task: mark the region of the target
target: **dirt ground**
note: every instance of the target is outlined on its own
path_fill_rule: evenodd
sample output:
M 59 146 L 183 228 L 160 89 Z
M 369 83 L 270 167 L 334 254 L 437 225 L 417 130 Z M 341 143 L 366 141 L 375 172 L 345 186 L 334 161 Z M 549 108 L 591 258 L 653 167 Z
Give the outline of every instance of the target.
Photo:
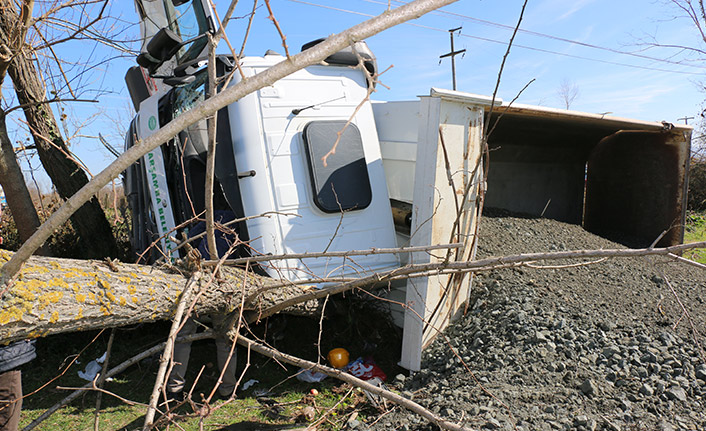
M 559 430 L 706 430 L 706 359 L 702 346 L 706 345 L 706 271 L 662 258 L 614 259 L 579 267 L 505 269 L 477 275 L 468 314 L 453 325 L 425 351 L 421 371 L 410 377 L 397 376 L 396 388 L 442 416 L 476 429 Z M 616 248 L 624 247 L 588 232 L 577 226 L 546 219 L 517 217 L 497 211 L 486 211 L 481 227 L 478 257 L 561 250 Z M 398 408 L 373 424 L 372 429 L 434 430 L 427 422 Z M 536 263 L 539 265 L 567 265 L 575 262 Z M 687 317 L 677 299 L 689 310 Z

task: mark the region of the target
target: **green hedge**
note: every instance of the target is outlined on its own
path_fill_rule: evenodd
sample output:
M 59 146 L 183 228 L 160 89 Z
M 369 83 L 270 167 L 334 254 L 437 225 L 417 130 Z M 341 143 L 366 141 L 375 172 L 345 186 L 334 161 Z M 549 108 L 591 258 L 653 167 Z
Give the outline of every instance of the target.
M 691 211 L 706 211 L 706 158 L 700 157 L 698 158 L 692 158 L 689 175 L 688 208 Z

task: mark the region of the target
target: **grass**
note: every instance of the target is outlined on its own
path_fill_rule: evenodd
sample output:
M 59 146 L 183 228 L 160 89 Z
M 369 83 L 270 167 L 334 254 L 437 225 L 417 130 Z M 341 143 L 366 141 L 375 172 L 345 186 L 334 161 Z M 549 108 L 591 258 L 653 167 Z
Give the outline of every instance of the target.
M 689 243 L 693 242 L 706 241 L 706 212 L 688 212 L 686 219 L 686 225 L 684 237 L 684 242 Z M 695 249 L 685 253 L 684 256 L 688 258 L 704 264 L 706 264 L 706 249 Z
M 317 421 L 324 413 L 326 417 L 319 428 L 334 430 L 345 428 L 346 420 L 353 411 L 359 412 L 358 420 L 379 414 L 366 401 L 365 395 L 357 390 L 343 400 L 350 387 L 330 378 L 318 383 L 303 383 L 291 377 L 299 370 L 253 354 L 243 382 L 254 378 L 261 383 L 239 394 L 236 399 L 224 405 L 223 401 L 211 402 L 213 408 L 203 424 L 190 406 L 181 407 L 176 423 L 159 425 L 158 429 L 200 430 L 202 425 L 204 430 L 268 430 L 306 426 L 300 421 L 302 408 L 314 407 Z M 23 367 L 23 390 L 25 394 L 20 429 L 72 392 L 58 387 L 76 388 L 88 383 L 77 376 L 90 360 L 100 357 L 106 349 L 109 331 L 65 334 L 36 340 L 37 358 Z M 389 322 L 389 316 L 352 294 L 347 297 L 329 300 L 321 337 L 321 357 L 334 347 L 344 347 L 350 351 L 352 360 L 360 356 L 373 355 L 379 366 L 391 377 L 402 371 L 397 365 L 401 348 L 400 331 Z M 158 367 L 159 357 L 153 357 L 134 365 L 106 384 L 105 390 L 138 404 L 129 405 L 115 397 L 104 394 L 100 414 L 100 430 L 140 430 Z M 251 329 L 261 338 L 281 351 L 314 361 L 318 358 L 319 320 L 276 316 L 265 323 Z M 162 341 L 168 332 L 169 324 L 162 322 L 117 330 L 110 368 Z M 34 429 L 40 431 L 69 430 L 93 430 L 96 392 L 88 391 L 68 405 L 61 409 Z M 194 387 L 192 399 L 198 402 L 197 409 L 203 407 L 201 393 L 208 394 L 218 380 L 214 343 L 211 339 L 194 343 L 188 369 L 187 382 L 193 383 L 202 369 L 201 375 Z M 128 232 L 130 220 L 123 197 L 113 209 L 112 195 L 103 193 L 101 200 L 124 256 L 123 260 L 130 261 Z M 55 233 L 50 242 L 54 254 L 65 257 L 81 257 L 81 251 L 71 225 L 67 223 Z M 0 235 L 5 239 L 2 248 L 16 250 L 21 245 L 10 211 L 6 208 L 0 221 Z M 47 196 L 43 201 L 46 212 L 40 210 L 40 217 L 47 218 L 59 201 L 55 196 Z M 247 360 L 247 352 L 240 349 L 237 357 L 239 370 L 244 370 Z M 255 396 L 257 390 L 269 392 L 264 398 Z M 315 398 L 309 394 L 314 388 L 320 392 Z
M 203 429 L 217 431 L 292 429 L 305 426 L 312 421 L 302 420 L 302 408 L 313 407 L 316 413 L 315 421 L 326 412 L 326 418 L 318 429 L 338 430 L 344 428 L 347 420 L 355 410 L 363 420 L 378 415 L 361 391 L 355 390 L 341 402 L 351 387 L 331 378 L 318 383 L 304 383 L 292 377 L 298 370 L 253 353 L 250 358 L 250 364 L 242 382 L 255 379 L 260 382 L 238 395 L 232 402 L 216 401 L 211 403 L 212 413 L 204 420 Z M 56 387 L 78 387 L 86 384 L 76 375 L 89 361 L 103 355 L 110 331 L 67 334 L 37 340 L 37 358 L 23 368 L 23 385 L 25 394 L 32 392 L 63 371 L 79 352 L 83 351 L 78 358 L 79 364 L 73 364 L 58 379 L 24 400 L 21 427 L 25 426 L 71 392 Z M 374 352 L 376 361 L 390 377 L 401 371 L 396 365 L 399 353 L 399 333 L 382 320 L 347 298 L 340 305 L 330 301 L 321 339 L 321 353 L 323 357 L 332 347 L 347 347 L 353 359 Z M 252 332 L 280 350 L 311 360 L 316 360 L 319 322 L 313 319 L 277 316 L 266 323 L 254 328 Z M 106 384 L 106 389 L 125 399 L 144 404 L 148 402 L 158 367 L 159 357 L 152 357 L 133 366 Z M 111 362 L 113 366 L 161 341 L 168 331 L 169 323 L 144 324 L 128 329 L 119 329 L 115 337 Z M 218 379 L 214 342 L 209 340 L 194 342 L 186 380 L 191 384 L 201 375 L 193 390 L 192 400 L 197 401 L 197 409 L 203 406 L 201 393 L 207 395 Z M 93 430 L 96 394 L 88 391 L 38 426 L 35 430 Z M 142 405 L 128 405 L 116 398 L 104 394 L 100 417 L 100 430 L 133 430 L 141 428 L 146 408 Z M 200 418 L 189 405 L 180 408 L 174 424 L 163 423 L 157 429 L 200 430 Z M 239 373 L 244 369 L 248 358 L 246 350 L 240 349 L 237 356 Z M 315 397 L 309 393 L 313 388 L 320 392 Z M 255 396 L 256 391 L 267 391 L 266 395 Z M 327 411 L 340 402 L 333 411 Z

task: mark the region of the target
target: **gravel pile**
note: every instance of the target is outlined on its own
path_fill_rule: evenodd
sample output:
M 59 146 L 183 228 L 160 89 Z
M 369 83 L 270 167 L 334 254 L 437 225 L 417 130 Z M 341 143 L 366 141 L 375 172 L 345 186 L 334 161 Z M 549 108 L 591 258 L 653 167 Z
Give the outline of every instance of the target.
M 695 340 L 706 346 L 706 271 L 659 259 L 614 259 L 589 266 L 548 269 L 523 268 L 494 271 L 476 276 L 469 313 L 446 330 L 425 353 L 421 371 L 408 378 L 400 374 L 389 384 L 442 416 L 476 429 L 521 430 L 706 430 L 706 364 Z M 484 216 L 478 255 L 482 257 L 541 251 L 622 247 L 585 231 L 581 227 L 544 219 L 519 218 L 497 213 Z M 427 430 L 435 428 L 422 419 L 399 408 L 372 424 L 371 429 Z M 671 291 L 670 284 L 689 311 L 699 336 L 695 338 L 690 324 Z

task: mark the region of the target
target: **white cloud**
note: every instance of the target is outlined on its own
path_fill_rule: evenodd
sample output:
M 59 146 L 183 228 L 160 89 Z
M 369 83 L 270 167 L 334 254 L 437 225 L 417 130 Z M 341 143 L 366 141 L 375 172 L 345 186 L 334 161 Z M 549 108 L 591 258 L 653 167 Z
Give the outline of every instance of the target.
M 595 1 L 596 0 L 577 0 L 579 1 L 568 2 L 564 1 L 560 2 L 563 6 L 568 4 L 570 6 L 569 10 L 568 10 L 558 17 L 557 20 L 561 20 L 565 19 L 569 17 L 583 8 L 587 5 Z
M 550 24 L 565 20 L 569 18 L 587 6 L 598 0 L 576 0 L 572 1 L 560 0 L 545 0 L 537 6 L 533 8 L 528 16 L 528 21 L 533 26 Z

